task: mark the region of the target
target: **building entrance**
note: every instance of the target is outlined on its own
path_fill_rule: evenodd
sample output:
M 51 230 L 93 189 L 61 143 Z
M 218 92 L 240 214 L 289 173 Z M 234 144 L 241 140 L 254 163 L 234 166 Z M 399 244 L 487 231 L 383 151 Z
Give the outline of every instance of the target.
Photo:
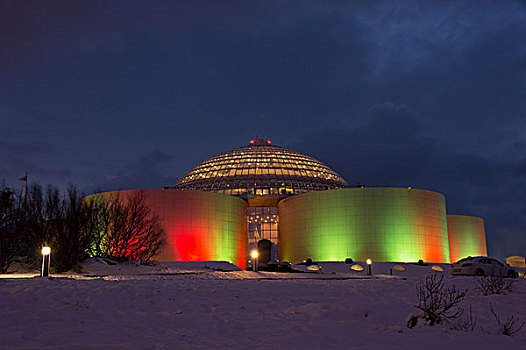
M 265 264 L 269 262 L 271 260 L 272 256 L 272 245 L 273 245 L 271 241 L 267 239 L 263 239 L 259 241 L 258 241 L 257 245 L 258 255 L 258 259 L 259 263 L 263 263 Z
M 259 206 L 257 207 L 248 207 L 247 212 L 247 222 L 248 244 L 248 252 L 254 249 L 259 249 L 259 242 L 267 240 L 271 243 L 271 248 L 270 257 L 268 260 L 277 260 L 278 240 L 279 233 L 278 228 L 279 220 L 277 210 L 277 206 Z

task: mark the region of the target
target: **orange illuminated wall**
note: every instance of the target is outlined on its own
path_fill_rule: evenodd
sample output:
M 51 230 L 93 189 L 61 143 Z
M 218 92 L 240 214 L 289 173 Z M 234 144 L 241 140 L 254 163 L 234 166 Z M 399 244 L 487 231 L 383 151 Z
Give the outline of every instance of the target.
M 363 261 L 370 257 L 373 261 L 415 262 L 421 259 L 427 262 L 450 263 L 445 198 L 442 194 L 430 191 L 404 188 L 351 188 L 336 190 L 313 192 L 288 198 L 279 202 L 278 209 L 280 220 L 279 256 L 281 260 L 296 262 L 309 258 L 320 261 L 341 261 L 349 257 L 354 259 Z
M 454 262 L 468 256 L 487 256 L 487 251 L 485 231 L 484 220 L 481 218 L 472 216 L 456 215 L 447 215 L 448 229 L 450 250 L 451 262 Z
M 161 253 L 153 259 L 159 261 L 230 261 L 244 270 L 246 262 L 246 202 L 239 198 L 210 192 L 186 191 L 167 189 L 155 189 L 153 190 L 134 190 L 105 192 L 92 196 L 118 196 L 124 200 L 140 192 L 144 195 L 145 204 L 149 206 L 155 214 L 159 215 L 163 222 L 163 226 L 167 234 L 167 244 Z

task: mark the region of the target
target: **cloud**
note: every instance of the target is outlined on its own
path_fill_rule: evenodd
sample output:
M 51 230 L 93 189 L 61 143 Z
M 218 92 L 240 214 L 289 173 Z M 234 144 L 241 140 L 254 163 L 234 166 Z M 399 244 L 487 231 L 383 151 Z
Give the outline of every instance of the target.
M 0 141 L 0 152 L 9 153 L 7 154 L 16 155 L 35 156 L 42 155 L 51 155 L 56 153 L 56 149 L 53 145 L 43 142 L 12 142 Z
M 351 183 L 359 181 L 365 184 L 374 185 L 385 184 L 405 186 L 411 184 L 424 169 L 434 151 L 434 142 L 423 135 L 424 123 L 411 108 L 404 105 L 396 105 L 391 102 L 386 102 L 371 106 L 366 117 L 360 125 L 352 126 L 345 122 L 341 122 L 338 126 L 328 126 L 311 130 L 298 138 L 288 141 L 286 146 L 303 151 L 327 162 L 337 171 L 341 173 Z M 386 184 L 385 173 L 390 176 Z
M 17 188 L 20 183 L 19 178 L 27 172 L 29 173 L 29 182 L 35 182 L 45 186 L 48 185 L 52 185 L 60 187 L 64 187 L 71 183 L 74 183 L 76 179 L 73 178 L 74 173 L 71 168 L 64 166 L 47 165 L 38 158 L 12 155 L 8 155 L 3 158 L 0 164 L 0 176 L 6 183 L 6 185 Z
M 517 174 L 520 176 L 526 177 L 526 158 L 523 158 L 519 163 L 516 170 L 517 170 Z
M 106 174 L 96 173 L 95 178 L 95 182 L 93 183 L 94 189 L 98 191 L 147 188 L 152 188 L 152 183 L 155 188 L 161 188 L 165 185 L 170 185 L 174 184 L 176 180 L 172 176 L 165 173 L 161 168 L 172 160 L 172 156 L 160 150 L 156 150 L 149 153 L 141 155 L 131 162 L 123 166 L 112 174 Z
M 502 255 L 526 251 L 526 241 L 516 241 L 519 232 L 526 232 L 526 201 L 526 179 L 516 174 L 526 174 L 526 159 L 522 159 L 518 166 L 512 157 L 505 158 L 492 156 L 481 148 L 476 153 L 464 150 L 443 140 L 440 134 L 430 132 L 428 122 L 410 107 L 388 102 L 373 105 L 361 124 L 352 127 L 345 121 L 337 125 L 314 128 L 289 140 L 286 146 L 311 155 L 325 162 L 344 177 L 351 185 L 358 181 L 367 186 L 386 186 L 403 187 L 408 186 L 433 190 L 446 194 L 448 211 L 453 214 L 475 215 L 484 217 L 488 234 L 489 253 Z

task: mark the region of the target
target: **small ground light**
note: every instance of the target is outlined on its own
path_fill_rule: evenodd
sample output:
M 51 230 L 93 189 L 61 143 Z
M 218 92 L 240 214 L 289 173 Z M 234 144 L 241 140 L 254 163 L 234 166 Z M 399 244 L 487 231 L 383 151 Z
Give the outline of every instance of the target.
M 256 250 L 252 250 L 251 254 L 253 269 L 253 271 L 257 271 L 257 267 L 258 261 L 257 262 L 258 256 L 258 251 Z
M 371 269 L 372 261 L 371 259 L 367 259 L 366 261 L 367 265 L 367 275 L 371 275 Z
M 49 273 L 50 259 L 50 254 L 51 250 L 50 247 L 46 246 L 42 248 L 41 252 L 43 256 L 42 267 L 41 276 L 44 277 L 48 277 Z

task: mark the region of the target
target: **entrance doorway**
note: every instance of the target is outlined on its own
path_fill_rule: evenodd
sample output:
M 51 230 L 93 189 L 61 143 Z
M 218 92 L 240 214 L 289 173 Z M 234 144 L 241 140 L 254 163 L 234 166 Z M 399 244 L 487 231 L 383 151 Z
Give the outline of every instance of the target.
M 258 255 L 258 259 L 259 263 L 263 263 L 265 264 L 269 262 L 271 260 L 272 246 L 273 245 L 271 241 L 267 239 L 263 239 L 258 241 L 257 245 Z

